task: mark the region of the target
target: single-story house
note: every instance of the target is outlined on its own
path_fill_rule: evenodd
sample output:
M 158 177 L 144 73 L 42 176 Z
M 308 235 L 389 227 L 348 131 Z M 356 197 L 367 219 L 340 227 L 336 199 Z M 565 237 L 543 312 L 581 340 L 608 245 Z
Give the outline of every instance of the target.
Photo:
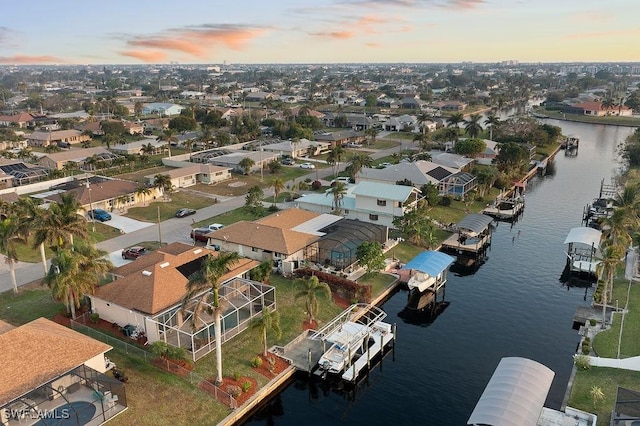
M 144 333 L 149 343 L 160 341 L 186 349 L 192 356 L 194 361 L 214 350 L 213 318 L 204 311 L 194 331 L 192 306 L 188 305 L 184 312 L 180 309 L 183 299 L 187 293 L 187 283 L 191 275 L 200 269 L 203 261 L 209 256 L 217 256 L 219 252 L 206 248 L 175 242 L 115 269 L 111 273 L 115 280 L 98 288 L 94 294 L 89 296 L 93 312 L 98 313 L 102 319 L 123 326 L 129 325 Z M 249 326 L 249 321 L 267 307 L 275 307 L 275 288 L 247 279 L 250 270 L 259 265 L 257 261 L 241 257 L 221 279 L 220 296 L 226 302 L 222 320 L 223 342 L 238 334 Z
M 267 166 L 271 161 L 278 160 L 280 155 L 272 152 L 260 151 L 226 151 L 226 153 L 222 155 L 209 157 L 206 161 L 210 164 L 222 167 L 226 167 L 238 172 L 243 173 L 246 171 L 240 166 L 240 164 L 244 158 L 250 158 L 255 163 L 251 168 L 250 172 L 258 172 L 261 170 L 268 170 Z M 199 153 L 192 156 L 192 157 L 196 157 Z
M 429 153 L 431 157 L 431 162 L 453 169 L 466 170 L 470 169 L 474 163 L 474 159 L 457 154 L 435 150 L 431 150 Z
M 69 130 L 59 130 L 48 132 L 36 131 L 26 137 L 29 146 L 45 147 L 63 142 L 70 144 L 78 144 L 91 139 L 89 136 L 84 134 L 78 130 L 73 129 Z
M 618 105 L 604 106 L 602 102 L 593 101 L 591 102 L 585 102 L 574 104 L 573 103 L 572 107 L 582 111 L 582 115 L 597 116 L 626 116 L 631 117 L 633 114 L 633 110 L 627 106 L 623 105 Z
M 95 155 L 104 160 L 111 160 L 118 157 L 103 147 L 92 147 L 90 148 L 84 148 L 72 149 L 65 151 L 54 153 L 48 153 L 42 156 L 38 160 L 38 164 L 51 170 L 62 170 L 66 164 L 71 162 L 76 164 L 78 169 L 86 169 L 88 165 L 87 160 Z
M 148 115 L 152 114 L 162 116 L 171 116 L 178 115 L 186 108 L 178 104 L 168 103 L 148 103 L 143 105 L 142 114 L 144 115 Z
M 88 131 L 89 133 L 90 131 L 93 136 L 103 136 L 105 133 L 103 129 L 102 128 L 101 122 L 97 121 L 91 121 L 76 127 L 76 129 L 82 132 Z
M 325 142 L 313 141 L 303 138 L 297 141 L 286 141 L 260 146 L 258 149 L 279 154 L 281 156 L 286 155 L 294 158 L 307 157 L 311 148 L 313 151 L 312 155 L 316 155 L 324 153 L 328 151 L 331 143 Z
M 125 129 L 125 131 L 131 135 L 139 135 L 143 134 L 144 130 L 144 126 L 141 122 L 137 122 L 125 121 L 123 122 Z
M 128 142 L 130 143 L 112 145 L 110 148 L 113 152 L 124 155 L 124 154 L 133 155 L 142 155 L 144 146 L 150 145 L 155 149 L 149 155 L 161 153 L 166 150 L 167 143 L 163 141 L 160 141 L 154 138 L 148 138 L 143 140 Z
M 15 127 L 21 128 L 32 127 L 34 120 L 34 116 L 28 113 L 17 113 L 19 114 L 7 115 L 0 115 L 0 126 Z
M 167 175 L 171 178 L 172 185 L 178 188 L 182 188 L 192 186 L 198 183 L 209 184 L 214 184 L 232 178 L 230 168 L 217 166 L 210 164 L 192 164 L 174 169 L 161 173 Z M 149 186 L 154 184 L 156 174 L 144 176 Z
M 92 209 L 103 209 L 107 211 L 112 211 L 117 208 L 125 208 L 137 205 L 160 196 L 161 194 L 157 188 L 150 187 L 151 195 L 137 194 L 138 184 L 134 182 L 112 179 L 102 179 L 98 181 L 90 180 L 88 187 L 84 181 L 74 181 L 74 187 L 65 191 L 61 189 L 55 190 L 45 196 L 44 200 L 51 202 L 59 202 L 61 199 L 61 194 L 65 192 L 74 194 L 82 207 L 78 214 L 83 214 Z
M 0 425 L 22 424 L 34 424 L 32 419 L 40 419 L 43 413 L 51 412 L 62 407 L 69 411 L 66 414 L 73 417 L 82 410 L 82 418 L 86 424 L 95 419 L 96 424 L 101 424 L 127 408 L 126 392 L 122 383 L 104 374 L 114 365 L 104 356 L 111 346 L 47 319 L 40 318 L 18 327 L 12 327 L 5 323 L 0 326 L 0 376 L 3 384 L 0 388 Z M 65 413 L 58 412 L 59 417 Z
M 256 221 L 240 221 L 208 234 L 209 245 L 220 246 L 223 251 L 235 251 L 241 255 L 260 261 L 271 261 L 285 274 L 289 274 L 299 267 L 301 262 L 318 258 L 318 243 L 323 233 L 319 230 L 343 218 L 329 214 L 322 214 L 295 208 L 278 212 Z
M 366 141 L 366 135 L 362 132 L 357 132 L 353 130 L 344 130 L 346 131 L 329 132 L 319 133 L 314 135 L 316 141 L 321 142 L 326 142 L 330 143 L 331 148 L 344 145 L 350 143 L 362 143 Z
M 395 228 L 393 221 L 395 217 L 402 217 L 406 211 L 412 208 L 422 196 L 419 190 L 412 186 L 405 186 L 369 181 L 362 181 L 353 185 L 349 185 L 338 208 L 345 218 L 367 222 L 391 228 Z M 335 210 L 333 195 L 328 191 L 324 194 L 308 194 L 297 199 L 296 203 L 299 208 L 319 213 L 330 213 Z

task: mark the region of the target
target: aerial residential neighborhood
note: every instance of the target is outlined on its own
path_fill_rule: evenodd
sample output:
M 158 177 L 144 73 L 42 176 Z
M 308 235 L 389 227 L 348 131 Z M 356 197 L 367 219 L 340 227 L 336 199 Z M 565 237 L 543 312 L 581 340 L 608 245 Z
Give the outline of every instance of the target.
M 521 236 L 520 213 L 512 215 L 510 228 L 497 226 L 509 203 L 522 203 L 528 182 L 549 182 L 557 172 L 554 160 L 569 138 L 562 127 L 571 122 L 638 127 L 640 67 L 632 63 L 506 63 L 301 65 L 120 65 L 0 66 L 0 251 L 7 260 L 0 272 L 0 348 L 0 372 L 8 381 L 0 393 L 0 425 L 39 424 L 36 417 L 74 412 L 78 424 L 162 424 L 163 405 L 195 411 L 193 424 L 239 424 L 301 372 L 327 379 L 331 374 L 357 388 L 358 379 L 375 373 L 370 360 L 380 362 L 402 337 L 380 306 L 402 296 L 405 312 L 422 313 L 430 325 L 443 311 L 448 267 L 454 282 L 488 269 L 485 263 L 496 263 L 491 233 L 511 232 L 507 240 L 515 251 Z M 580 417 L 595 422 L 595 415 L 577 396 L 569 406 L 538 413 L 540 419 Z M 541 385 L 548 393 L 554 374 L 526 362 L 522 366 L 549 378 Z M 583 320 L 582 337 L 592 337 L 588 319 L 607 324 L 606 313 Z M 579 160 L 585 141 L 564 153 L 563 161 Z M 546 393 L 531 396 L 535 410 L 542 410 Z M 353 333 L 350 351 L 341 346 L 347 330 Z M 190 398 L 154 397 L 188 391 Z M 498 220 L 481 213 L 502 209 Z M 198 412 L 197 406 L 212 406 L 212 412 Z M 454 250 L 441 256 L 438 248 Z

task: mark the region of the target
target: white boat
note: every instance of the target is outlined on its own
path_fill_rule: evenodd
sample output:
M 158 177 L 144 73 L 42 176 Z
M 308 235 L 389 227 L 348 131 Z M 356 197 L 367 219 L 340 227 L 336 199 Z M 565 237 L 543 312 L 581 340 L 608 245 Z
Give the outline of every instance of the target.
M 426 251 L 421 253 L 401 268 L 410 271 L 410 277 L 407 283 L 410 290 L 416 289 L 421 293 L 428 290 L 435 292 L 446 283 L 447 277 L 447 269 L 456 259 L 446 254 L 436 251 Z
M 509 220 L 514 219 L 521 213 L 524 208 L 524 198 L 519 196 L 513 197 L 497 197 L 495 202 L 483 209 L 482 213 L 497 219 Z
M 393 339 L 393 327 L 389 324 L 381 321 L 387 315 L 377 307 L 364 304 L 358 304 L 351 307 L 338 317 L 317 332 L 314 338 L 321 339 L 326 349 L 317 363 L 318 367 L 316 374 L 324 376 L 329 374 L 342 376 L 343 379 L 351 381 L 356 379 L 360 371 L 369 365 L 370 360 L 384 349 Z

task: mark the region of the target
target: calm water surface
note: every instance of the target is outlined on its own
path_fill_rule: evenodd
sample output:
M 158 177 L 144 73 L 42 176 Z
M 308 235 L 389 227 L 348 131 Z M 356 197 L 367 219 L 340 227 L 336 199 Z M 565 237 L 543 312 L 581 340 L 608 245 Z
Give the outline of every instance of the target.
M 609 180 L 619 167 L 616 161 L 616 146 L 634 130 L 630 128 L 563 122 L 547 120 L 552 124 L 561 126 L 564 134 L 578 134 L 581 138 L 578 157 L 565 157 L 561 151 L 555 161 L 555 172 L 547 176 L 534 178 L 527 187 L 525 212 L 515 225 L 501 222 L 495 230 L 487 261 L 474 275 L 462 276 L 450 274 L 444 299 L 451 304 L 429 325 L 406 324 L 398 315 L 407 302 L 407 292 L 399 291 L 382 306 L 388 315 L 387 321 L 398 325 L 398 340 L 394 356 L 388 356 L 354 392 L 344 393 L 301 375 L 244 423 L 250 425 L 331 425 L 341 422 L 351 425 L 464 425 L 501 358 L 520 355 L 542 363 L 557 373 L 545 405 L 560 409 L 572 366 L 572 357 L 580 338 L 571 325 L 577 305 L 588 305 L 591 289 L 568 287 L 559 281 L 565 262 L 563 241 L 570 229 L 580 225 L 583 207 L 598 194 L 601 179 Z

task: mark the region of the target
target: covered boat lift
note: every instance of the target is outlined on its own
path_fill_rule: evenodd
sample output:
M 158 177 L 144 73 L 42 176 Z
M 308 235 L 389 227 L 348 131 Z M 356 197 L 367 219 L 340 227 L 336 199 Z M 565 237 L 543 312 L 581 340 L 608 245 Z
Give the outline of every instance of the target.
M 602 232 L 590 227 L 577 227 L 571 229 L 563 244 L 568 244 L 568 249 L 566 253 L 570 272 L 583 273 L 595 276 L 597 272 L 597 265 L 600 263 L 598 259 L 598 252 L 600 243 L 602 236 Z
M 467 422 L 468 425 L 509 426 L 513 425 L 528 426 L 536 426 L 543 411 L 545 401 L 555 374 L 552 370 L 542 364 L 526 358 L 516 357 L 506 357 L 501 359 L 478 402 Z
M 483 249 L 491 243 L 491 225 L 494 219 L 488 215 L 480 214 L 469 214 L 463 218 L 460 222 L 452 227 L 454 233 L 442 243 L 443 249 L 450 250 L 460 254 L 468 253 L 479 254 Z
M 456 260 L 447 254 L 436 251 L 426 251 L 419 254 L 400 269 L 411 271 L 409 280 L 407 284 L 410 290 L 417 289 L 420 293 L 429 290 L 436 292 L 446 283 L 447 268 Z

